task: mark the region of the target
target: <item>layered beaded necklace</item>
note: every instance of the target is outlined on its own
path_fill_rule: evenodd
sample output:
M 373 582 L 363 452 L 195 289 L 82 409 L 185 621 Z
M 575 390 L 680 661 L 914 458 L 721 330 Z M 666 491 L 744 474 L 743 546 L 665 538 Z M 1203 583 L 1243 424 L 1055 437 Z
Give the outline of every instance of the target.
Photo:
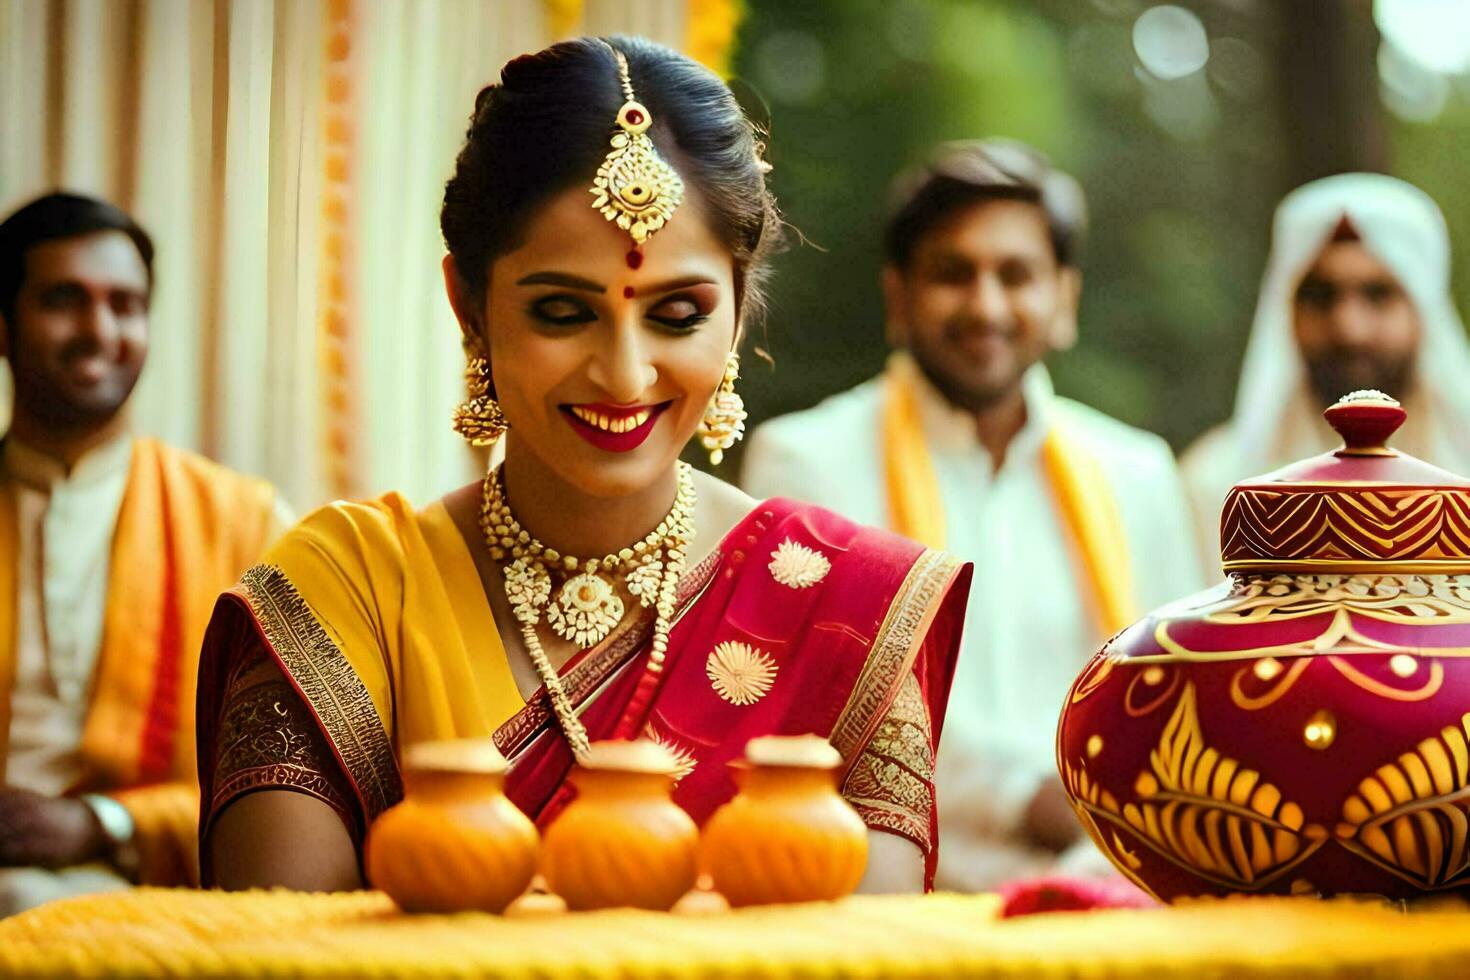
M 671 510 L 652 532 L 629 547 L 601 558 L 581 559 L 548 548 L 521 527 L 506 501 L 502 468 L 490 471 L 484 479 L 480 524 L 492 557 L 502 564 L 505 593 L 520 627 L 527 651 L 549 697 L 554 712 L 575 756 L 582 759 L 589 745 L 588 737 L 536 633 L 544 609 L 546 622 L 555 634 L 584 650 L 604 640 L 622 620 L 626 606 L 606 574 L 623 574 L 627 591 L 645 607 L 654 607 L 656 616 L 647 672 L 658 675 L 665 659 L 680 577 L 686 565 L 688 543 L 694 534 L 693 515 L 696 498 L 690 465 L 678 462 L 676 496 Z M 555 578 L 562 579 L 554 600 L 552 594 Z

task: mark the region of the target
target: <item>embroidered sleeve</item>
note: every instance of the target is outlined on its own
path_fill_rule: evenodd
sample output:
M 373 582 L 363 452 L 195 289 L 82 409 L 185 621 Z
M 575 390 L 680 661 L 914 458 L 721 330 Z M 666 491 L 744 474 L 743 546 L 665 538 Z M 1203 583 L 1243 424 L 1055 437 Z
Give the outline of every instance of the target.
M 928 853 L 933 846 L 932 817 L 934 810 L 934 759 L 932 731 L 926 703 L 916 677 L 910 672 L 904 678 L 895 699 L 850 771 L 843 787 L 843 793 L 870 828 L 890 832 L 911 840 Z
M 228 677 L 216 743 L 215 767 L 209 811 L 215 815 L 240 796 L 260 789 L 279 789 L 301 792 L 322 800 L 334 809 L 357 841 L 361 837 L 346 777 L 294 688 L 287 681 L 277 665 L 260 651 L 241 658 Z

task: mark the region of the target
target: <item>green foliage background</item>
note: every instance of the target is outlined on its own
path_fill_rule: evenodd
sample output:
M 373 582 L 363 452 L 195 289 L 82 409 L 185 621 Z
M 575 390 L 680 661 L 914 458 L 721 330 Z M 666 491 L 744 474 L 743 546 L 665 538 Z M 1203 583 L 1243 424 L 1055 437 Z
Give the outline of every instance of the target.
M 769 119 L 773 185 L 796 235 L 791 250 L 779 257 L 768 324 L 752 341 L 774 356 L 774 368 L 747 354 L 742 387 L 753 421 L 806 407 L 877 372 L 884 358 L 878 277 L 884 193 L 892 175 L 939 140 L 1002 135 L 1029 141 L 1082 181 L 1090 199 L 1091 229 L 1085 254 L 1080 342 L 1049 360 L 1059 391 L 1166 437 L 1176 449 L 1229 415 L 1276 202 L 1291 187 L 1276 65 L 1294 42 L 1278 36 L 1261 3 L 1185 2 L 1205 23 L 1213 52 L 1205 69 L 1183 80 L 1162 84 L 1138 66 L 1131 27 L 1146 2 L 1126 0 L 747 0 L 735 65 L 737 93 L 752 113 Z M 1433 124 L 1389 123 L 1392 170 L 1434 194 L 1450 217 L 1461 270 L 1470 247 L 1470 189 L 1459 175 L 1458 154 L 1469 148 L 1467 99 L 1460 93 Z

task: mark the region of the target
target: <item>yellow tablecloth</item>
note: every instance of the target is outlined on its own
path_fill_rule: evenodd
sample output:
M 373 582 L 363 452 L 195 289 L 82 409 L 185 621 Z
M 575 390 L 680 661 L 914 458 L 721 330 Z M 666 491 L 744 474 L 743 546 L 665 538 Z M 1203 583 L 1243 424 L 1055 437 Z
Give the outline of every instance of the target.
M 1251 899 L 1146 911 L 1067 913 L 998 921 L 992 897 L 854 898 L 837 903 L 680 915 L 619 911 L 583 914 L 406 916 L 379 893 L 310 896 L 282 892 L 233 894 L 143 889 L 61 901 L 0 923 L 0 975 L 377 976 L 700 977 L 1159 977 L 1459 977 L 1470 976 L 1470 911 L 1400 911 L 1376 904 L 1295 899 Z

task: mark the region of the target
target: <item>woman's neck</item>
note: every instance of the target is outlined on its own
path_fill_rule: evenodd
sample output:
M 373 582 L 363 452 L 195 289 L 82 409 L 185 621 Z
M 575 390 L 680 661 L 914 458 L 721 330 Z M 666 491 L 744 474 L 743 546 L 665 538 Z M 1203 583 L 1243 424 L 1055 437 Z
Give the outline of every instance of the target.
M 508 447 L 503 472 L 507 502 L 521 526 L 550 549 L 583 559 L 598 558 L 630 546 L 658 526 L 672 508 L 678 480 L 674 466 L 652 484 L 630 495 L 614 497 L 594 497 L 569 484 L 533 454 L 511 443 Z

